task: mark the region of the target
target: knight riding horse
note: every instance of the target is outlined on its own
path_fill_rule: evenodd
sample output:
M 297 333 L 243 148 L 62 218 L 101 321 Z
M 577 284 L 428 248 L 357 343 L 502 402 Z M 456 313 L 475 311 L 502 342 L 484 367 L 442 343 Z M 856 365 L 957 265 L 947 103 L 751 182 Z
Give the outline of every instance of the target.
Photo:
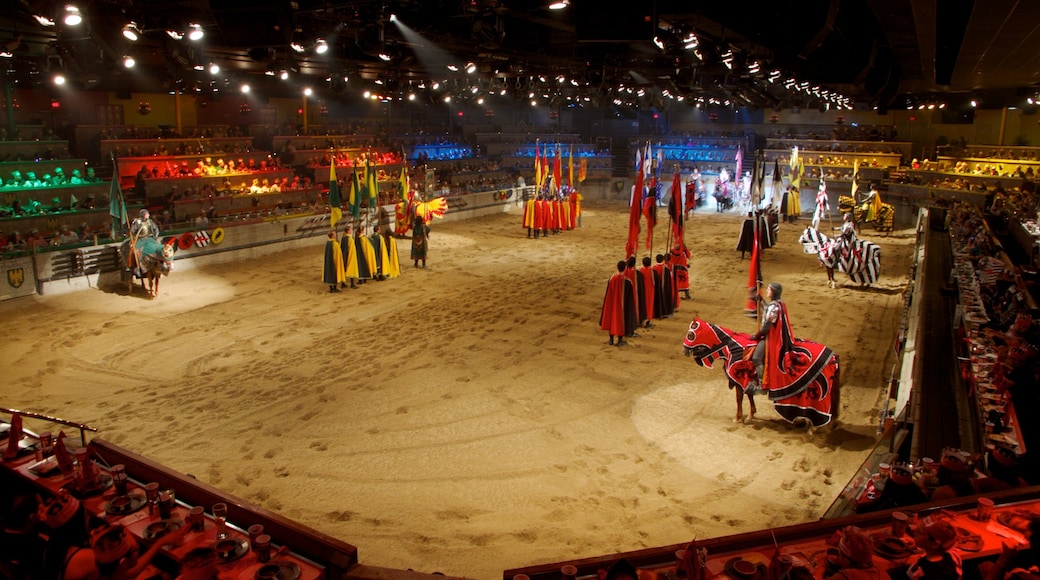
M 880 195 L 873 184 L 865 199 L 860 201 L 851 196 L 839 196 L 839 210 L 842 214 L 851 213 L 855 223 L 871 223 L 875 230 L 884 233 L 891 232 L 894 228 L 895 208 L 890 204 L 882 202 Z
M 683 343 L 684 354 L 691 356 L 698 365 L 710 368 L 715 361 L 722 359 L 730 388 L 736 387 L 738 408 L 736 421 L 743 421 L 742 404 L 743 396 L 747 394 L 751 402 L 751 417 L 756 412 L 752 395 L 763 391 L 773 403 L 778 414 L 793 425 L 806 422 L 815 428 L 826 425 L 838 416 L 840 383 L 839 357 L 826 346 L 791 336 L 789 325 L 783 324 L 778 330 L 782 339 L 781 343 L 770 349 L 772 356 L 766 357 L 764 373 L 768 379 L 762 385 L 750 356 L 758 343 L 751 335 L 734 331 L 694 318 Z
M 146 290 L 150 298 L 158 296 L 159 280 L 162 275 L 167 275 L 172 269 L 172 258 L 177 238 L 172 238 L 169 243 L 164 244 L 158 240 L 159 229 L 151 219 L 147 210 L 141 210 L 139 217 L 132 222 L 130 229 L 130 238 L 124 241 L 120 247 L 121 261 L 125 270 L 129 272 L 128 292 L 132 291 L 134 278 L 141 279 L 142 289 Z M 145 280 L 149 281 L 146 288 Z

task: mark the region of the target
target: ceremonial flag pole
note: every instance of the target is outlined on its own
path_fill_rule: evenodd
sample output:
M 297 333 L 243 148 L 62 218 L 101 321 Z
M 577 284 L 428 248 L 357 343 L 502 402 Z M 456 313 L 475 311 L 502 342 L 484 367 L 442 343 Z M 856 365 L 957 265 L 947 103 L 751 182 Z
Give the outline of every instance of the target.
M 643 183 L 643 167 L 644 161 L 641 151 L 637 152 L 636 178 L 630 200 L 630 209 L 628 238 L 626 244 L 626 258 L 635 256 L 638 245 L 638 239 L 643 193 L 642 195 Z
M 857 200 L 859 186 L 858 183 L 858 159 L 853 158 L 854 168 L 852 176 L 851 191 L 852 205 L 851 212 L 853 227 L 856 232 L 858 232 L 859 228 L 855 213 L 856 208 L 858 205 L 858 198 Z

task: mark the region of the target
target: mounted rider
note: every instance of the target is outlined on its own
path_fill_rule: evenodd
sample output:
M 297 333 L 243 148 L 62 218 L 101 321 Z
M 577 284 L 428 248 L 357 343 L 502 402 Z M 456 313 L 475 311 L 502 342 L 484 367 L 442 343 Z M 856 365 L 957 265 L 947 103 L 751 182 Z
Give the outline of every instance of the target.
M 759 381 L 759 387 L 765 390 L 769 389 L 769 382 L 765 367 L 768 352 L 774 366 L 776 365 L 775 357 L 787 349 L 782 349 L 783 343 L 790 340 L 789 323 L 785 303 L 781 300 L 782 292 L 782 285 L 777 282 L 772 282 L 767 286 L 766 297 L 769 301 L 762 316 L 762 321 L 759 331 L 750 338 L 757 341 L 752 358 Z
M 150 237 L 154 239 L 158 239 L 160 234 L 157 224 L 150 218 L 150 212 L 146 209 L 141 209 L 139 213 L 139 217 L 132 221 L 130 228 L 130 235 L 135 239 Z

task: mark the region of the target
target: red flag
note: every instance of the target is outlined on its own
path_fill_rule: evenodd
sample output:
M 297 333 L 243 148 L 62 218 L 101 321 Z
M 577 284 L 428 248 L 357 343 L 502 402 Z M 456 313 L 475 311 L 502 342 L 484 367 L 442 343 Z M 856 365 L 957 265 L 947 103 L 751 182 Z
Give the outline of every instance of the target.
M 641 157 L 636 175 L 636 179 L 630 203 L 630 212 L 629 233 L 626 245 L 626 258 L 635 256 L 638 244 L 638 237 L 640 229 L 640 218 L 642 206 L 643 192 L 643 165 L 644 161 Z
M 760 234 L 755 227 L 753 246 L 749 269 L 748 286 L 748 295 L 745 310 L 745 314 L 750 317 L 758 318 L 759 294 L 759 290 L 762 280 L 760 265 Z
M 657 197 L 650 192 L 644 196 L 642 213 L 646 218 L 648 224 L 648 228 L 645 240 L 646 250 L 652 250 L 652 245 L 653 231 L 656 225 L 656 215 Z M 651 188 L 655 189 L 656 185 L 651 185 Z
M 672 221 L 672 225 L 673 243 L 680 243 L 684 237 L 684 213 L 683 209 L 680 176 L 679 172 L 675 172 L 673 176 L 673 181 L 671 189 L 671 197 L 668 209 L 669 215 Z

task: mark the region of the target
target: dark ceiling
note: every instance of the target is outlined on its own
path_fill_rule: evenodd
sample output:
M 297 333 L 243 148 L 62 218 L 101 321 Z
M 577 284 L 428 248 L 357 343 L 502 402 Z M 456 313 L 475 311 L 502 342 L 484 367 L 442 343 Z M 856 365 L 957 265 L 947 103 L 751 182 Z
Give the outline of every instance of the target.
M 63 67 L 79 86 L 116 91 L 233 90 L 242 82 L 272 96 L 296 94 L 304 85 L 348 98 L 366 89 L 394 98 L 416 91 L 429 91 L 436 80 L 461 97 L 505 92 L 523 99 L 532 94 L 558 104 L 589 102 L 661 107 L 677 103 L 760 107 L 837 106 L 845 96 L 860 106 L 899 107 L 919 99 L 981 97 L 987 105 L 1004 106 L 1035 92 L 1040 76 L 1040 3 L 1033 0 L 803 0 L 794 8 L 784 3 L 678 1 L 612 2 L 573 0 L 562 10 L 549 10 L 547 0 L 358 0 L 343 2 L 316 0 L 93 0 L 81 6 L 87 21 L 78 28 L 65 27 L 59 18 L 68 0 L 11 0 L 16 6 L 0 14 L 0 48 L 11 55 L 2 59 L 8 78 L 27 86 L 47 82 L 52 71 Z M 191 21 L 199 23 L 206 35 L 201 41 L 173 40 L 165 30 L 184 30 Z M 143 30 L 142 40 L 131 44 L 120 35 L 120 28 L 132 20 Z M 123 69 L 120 59 L 129 52 L 138 60 L 136 69 Z M 35 14 L 60 20 L 52 28 L 38 24 Z M 331 47 L 324 55 L 314 50 L 319 37 Z M 699 41 L 695 52 L 683 45 L 692 33 Z M 212 62 L 222 67 L 216 76 L 203 69 Z M 477 67 L 471 74 L 463 70 L 470 61 Z M 758 61 L 758 73 L 748 69 Z

